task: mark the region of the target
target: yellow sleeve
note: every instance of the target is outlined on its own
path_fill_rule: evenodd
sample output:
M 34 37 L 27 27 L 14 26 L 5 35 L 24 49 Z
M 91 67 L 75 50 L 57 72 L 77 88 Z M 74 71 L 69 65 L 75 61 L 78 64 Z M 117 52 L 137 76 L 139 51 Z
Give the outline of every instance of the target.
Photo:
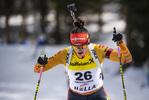
M 124 43 L 120 43 L 122 44 L 119 44 L 121 51 L 120 56 L 121 54 L 121 62 L 124 63 L 128 63 L 132 61 L 132 57 L 130 52 Z M 119 62 L 118 51 L 117 50 L 113 50 L 110 55 L 109 59 L 112 61 Z
M 48 59 L 48 62 L 43 69 L 43 73 L 44 72 L 60 64 L 64 64 L 62 65 L 66 66 L 66 60 L 67 50 L 69 48 L 64 49 L 55 54 L 54 56 Z M 39 73 L 40 71 L 41 65 L 37 63 L 36 64 L 34 68 L 34 72 L 36 73 Z
M 132 56 L 129 50 L 125 44 L 124 43 L 120 43 L 122 44 L 119 44 L 121 51 L 122 54 L 125 60 L 124 63 L 128 63 L 132 61 Z
M 116 62 L 120 62 L 119 61 L 118 51 L 117 50 L 113 50 L 110 55 L 109 58 L 109 60 Z M 121 61 L 123 64 L 125 60 L 122 54 L 123 53 L 120 53 L 121 57 Z
M 98 57 L 100 63 L 102 64 L 104 60 L 106 57 L 105 58 L 106 53 L 109 48 L 107 46 L 101 45 L 97 45 L 93 44 L 95 50 Z
M 107 58 L 112 61 L 117 62 L 119 62 L 118 51 L 117 50 L 113 50 L 113 49 L 103 45 L 99 45 L 93 44 L 95 50 L 98 57 L 100 63 L 102 64 L 105 58 Z M 121 54 L 121 62 L 124 63 L 128 63 L 132 61 L 132 57 L 130 52 L 124 43 L 120 43 L 122 44 L 119 44 L 121 51 L 120 56 Z

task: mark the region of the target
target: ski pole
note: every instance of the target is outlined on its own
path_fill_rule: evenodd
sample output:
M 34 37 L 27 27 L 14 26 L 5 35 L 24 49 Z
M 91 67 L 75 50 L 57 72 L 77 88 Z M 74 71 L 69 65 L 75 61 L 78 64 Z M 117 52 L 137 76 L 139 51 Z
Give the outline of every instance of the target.
M 122 81 L 123 89 L 124 95 L 124 99 L 127 100 L 126 95 L 125 85 L 124 78 L 122 65 L 121 60 L 120 52 L 119 41 L 117 41 L 117 46 L 118 54 L 120 65 L 120 70 Z M 117 32 L 115 27 L 112 29 L 114 29 L 113 33 L 116 34 Z
M 42 66 L 41 67 L 40 73 L 37 85 L 35 94 L 34 99 L 35 100 L 36 100 L 37 95 L 40 83 L 41 78 L 44 65 Z
M 70 11 L 70 15 L 71 15 L 74 21 L 75 22 L 76 22 L 75 13 L 73 13 L 77 11 L 77 10 L 75 6 L 75 3 L 73 3 L 68 5 L 67 6 L 68 10 Z
M 34 95 L 34 100 L 36 100 L 39 87 L 42 74 L 44 66 L 43 64 L 41 67 L 41 68 L 39 77 L 36 89 L 35 96 Z M 44 59 L 46 56 L 47 55 L 44 55 Z

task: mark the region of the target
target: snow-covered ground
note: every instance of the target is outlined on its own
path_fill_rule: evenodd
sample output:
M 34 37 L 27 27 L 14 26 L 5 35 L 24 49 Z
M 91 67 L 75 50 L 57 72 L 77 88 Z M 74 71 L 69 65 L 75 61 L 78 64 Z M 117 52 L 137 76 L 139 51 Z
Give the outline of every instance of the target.
M 39 75 L 39 74 L 33 72 L 33 68 L 36 62 L 37 58 L 38 57 L 33 57 L 34 48 L 35 47 L 31 46 L 13 45 L 15 46 L 1 46 L 0 49 L 0 63 L 1 67 L 0 74 L 0 100 L 33 100 L 35 93 L 36 88 Z M 37 97 L 37 100 L 66 100 L 67 98 L 67 92 L 68 88 L 67 83 L 67 77 L 63 65 L 59 65 L 54 68 L 48 71 L 43 73 L 42 76 Z M 148 100 L 149 96 L 148 94 L 149 92 L 149 87 L 146 86 L 142 87 L 146 82 L 145 70 L 142 68 L 134 68 L 133 66 L 126 70 L 124 74 L 124 76 L 126 88 L 127 99 L 130 100 Z M 119 73 L 119 63 L 113 62 L 106 59 L 103 64 L 104 70 L 104 86 L 107 93 L 111 100 L 124 100 L 122 84 L 121 77 Z M 45 51 L 48 57 L 52 56 L 60 50 L 65 48 L 69 46 L 67 45 L 54 45 L 52 46 L 46 46 Z M 100 36 L 101 42 L 96 42 L 100 44 L 106 45 L 113 48 L 114 49 L 116 49 L 115 42 L 114 44 L 111 40 L 112 34 L 103 34 Z

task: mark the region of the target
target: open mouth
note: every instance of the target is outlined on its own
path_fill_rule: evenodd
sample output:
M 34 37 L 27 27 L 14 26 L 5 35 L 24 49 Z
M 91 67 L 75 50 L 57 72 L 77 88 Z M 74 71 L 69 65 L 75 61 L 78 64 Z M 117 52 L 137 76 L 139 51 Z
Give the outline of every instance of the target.
M 78 52 L 79 55 L 83 54 L 83 52 Z

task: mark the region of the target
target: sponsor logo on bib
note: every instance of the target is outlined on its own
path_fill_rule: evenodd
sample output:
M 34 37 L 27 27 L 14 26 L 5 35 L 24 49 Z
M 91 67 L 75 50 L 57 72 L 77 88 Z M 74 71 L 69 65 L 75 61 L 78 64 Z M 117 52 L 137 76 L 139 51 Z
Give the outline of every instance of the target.
M 83 66 L 88 65 L 92 63 L 94 63 L 93 57 L 91 60 L 90 58 L 88 62 L 72 62 L 74 63 L 70 62 L 71 67 L 72 66 Z M 69 56 L 69 55 L 68 54 L 68 56 Z M 67 60 L 66 59 L 66 61 L 67 61 Z
M 89 86 L 85 86 L 88 85 L 88 83 L 82 86 L 81 84 L 80 87 L 78 87 L 74 86 L 74 90 L 85 91 L 89 91 L 94 89 L 95 87 L 96 89 L 96 85 Z

